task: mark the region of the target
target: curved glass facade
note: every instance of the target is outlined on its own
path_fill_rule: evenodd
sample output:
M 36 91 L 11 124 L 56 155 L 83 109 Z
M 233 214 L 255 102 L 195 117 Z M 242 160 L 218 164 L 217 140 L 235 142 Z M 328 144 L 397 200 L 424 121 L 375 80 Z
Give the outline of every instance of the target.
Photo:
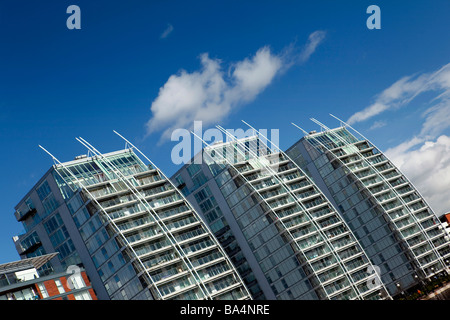
M 271 153 L 265 144 L 255 136 L 223 144 L 205 148 L 204 159 L 209 166 L 217 184 L 271 287 L 276 299 L 381 299 L 389 296 L 382 285 L 372 285 L 373 275 L 368 272 L 372 264 L 344 221 L 323 194 L 303 171 L 282 152 Z
M 447 269 L 446 262 L 450 255 L 450 248 L 445 234 L 441 229 L 438 219 L 416 189 L 382 152 L 366 139 L 353 134 L 345 127 L 309 134 L 294 145 L 287 152 L 301 166 L 307 168 L 314 180 L 321 184 L 325 193 L 333 202 L 360 242 L 373 264 L 380 268 L 382 279 L 391 295 L 395 295 L 429 277 Z
M 249 299 L 249 294 L 233 266 L 212 234 L 190 205 L 173 185 L 161 175 L 159 170 L 143 163 L 131 149 L 123 152 L 81 160 L 57 166 L 58 180 L 62 193 L 66 195 L 68 204 L 76 224 L 109 295 L 115 299 Z

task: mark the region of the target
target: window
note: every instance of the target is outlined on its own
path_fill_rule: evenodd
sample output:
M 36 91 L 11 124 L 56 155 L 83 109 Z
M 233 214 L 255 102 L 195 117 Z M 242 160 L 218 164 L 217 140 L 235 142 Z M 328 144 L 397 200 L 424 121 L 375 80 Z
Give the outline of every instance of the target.
M 76 274 L 74 275 L 67 280 L 70 281 L 71 281 L 74 289 L 80 289 L 86 286 L 84 281 L 81 275 L 82 274 Z
M 51 192 L 51 190 L 49 186 L 47 181 L 44 181 L 38 189 L 37 187 L 37 193 L 41 201 L 43 201 Z
M 43 298 L 48 298 L 49 296 L 46 288 L 44 284 L 43 283 L 39 283 L 38 286 L 39 289 Z
M 203 172 L 200 172 L 194 176 L 192 179 L 194 185 L 194 189 L 195 188 L 204 184 L 205 182 L 206 184 L 207 179 Z
M 42 203 L 47 214 L 51 213 L 52 212 L 58 208 L 59 204 L 56 199 L 55 199 L 53 194 L 50 194 Z
M 60 258 L 63 259 L 66 257 L 75 250 L 75 248 L 71 239 L 70 239 L 63 243 L 63 244 L 56 248 L 55 248 L 59 253 Z
M 55 283 L 57 287 L 60 294 L 65 293 L 65 290 L 60 280 L 55 280 Z
M 200 203 L 201 202 L 207 198 L 211 195 L 211 192 L 208 186 L 207 186 L 201 190 L 194 195 L 197 201 L 198 202 Z
M 196 164 L 192 164 L 186 168 L 188 172 L 191 177 L 200 170 L 200 165 Z
M 63 225 L 63 223 L 59 213 L 57 213 L 52 217 L 49 220 L 43 224 L 46 230 L 49 235 L 56 230 L 59 226 Z
M 176 175 L 178 176 L 174 179 L 177 181 L 178 185 L 181 185 L 185 183 L 181 176 L 180 175 Z
M 25 201 L 25 203 L 30 210 L 34 209 L 35 207 L 31 199 L 29 198 L 28 197 Z
M 83 205 L 83 202 L 80 196 L 81 195 L 77 195 L 71 199 L 67 204 L 68 208 L 72 215 L 73 214 Z
M 89 292 L 86 291 L 81 293 L 75 294 L 74 293 L 75 300 L 92 300 L 91 296 L 90 296 Z

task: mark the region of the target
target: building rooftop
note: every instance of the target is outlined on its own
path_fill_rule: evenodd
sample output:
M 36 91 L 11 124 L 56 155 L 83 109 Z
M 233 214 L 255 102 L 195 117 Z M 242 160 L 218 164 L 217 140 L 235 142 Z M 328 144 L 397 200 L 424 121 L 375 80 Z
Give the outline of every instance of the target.
M 59 253 L 53 253 L 31 258 L 16 261 L 3 264 L 0 265 L 0 274 L 4 274 L 26 270 L 32 268 L 38 269 L 58 254 Z

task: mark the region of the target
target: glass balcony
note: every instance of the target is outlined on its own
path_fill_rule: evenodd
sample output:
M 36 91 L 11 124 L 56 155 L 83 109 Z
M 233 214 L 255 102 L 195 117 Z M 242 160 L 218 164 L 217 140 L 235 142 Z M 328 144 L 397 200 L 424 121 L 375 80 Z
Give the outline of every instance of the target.
M 177 261 L 179 258 L 179 256 L 173 252 L 169 252 L 161 255 L 159 255 L 151 259 L 146 260 L 142 260 L 143 263 L 145 267 L 149 269 L 157 267 L 160 265 L 165 264 L 171 261 Z
M 389 192 L 387 193 L 383 193 L 382 195 L 376 196 L 377 200 L 382 203 L 392 199 L 397 197 L 396 196 L 393 192 Z
M 373 177 L 368 179 L 365 179 L 363 182 L 363 184 L 367 187 L 371 187 L 369 186 L 374 185 L 383 181 L 380 177 L 376 176 Z
M 162 211 L 157 210 L 158 214 L 158 215 L 161 219 L 165 219 L 173 216 L 178 214 L 186 212 L 186 213 L 190 211 L 190 210 L 186 204 L 182 204 L 174 208 L 166 209 Z
M 432 252 L 430 254 L 418 259 L 419 263 L 423 266 L 434 262 L 437 261 L 436 253 Z
M 175 191 L 175 189 L 169 184 L 163 184 L 165 185 L 155 187 L 148 189 L 143 189 L 140 191 L 143 196 L 147 198 L 148 197 L 152 196 L 169 191 Z
M 184 248 L 183 249 L 184 253 L 187 254 L 191 254 L 197 251 L 203 250 L 203 249 L 211 247 L 211 250 L 214 246 L 215 248 L 215 243 L 211 240 L 210 239 L 206 239 L 206 240 L 201 241 L 191 245 Z
M 334 227 L 325 231 L 326 236 L 330 239 L 341 234 L 349 232 L 343 227 L 345 226 L 340 225 L 335 227 Z
M 197 284 L 197 282 L 189 275 L 171 282 L 158 287 L 163 296 L 164 297 L 168 298 L 167 296 L 171 295 L 177 292 Z
M 280 175 L 280 178 L 284 180 L 282 181 L 290 181 L 296 179 L 302 178 L 302 176 L 296 172 L 297 173 L 291 173 L 283 175 Z
M 396 187 L 405 183 L 407 183 L 407 181 L 402 177 L 400 177 L 390 182 L 391 186 Z
M 304 223 L 309 221 L 309 218 L 304 214 L 302 214 L 295 217 L 285 221 L 284 223 L 287 228 L 288 228 Z
M 34 207 L 32 208 L 31 208 L 24 213 L 22 214 L 18 211 L 15 212 L 15 216 L 17 220 L 17 221 L 21 222 L 34 215 L 38 212 L 37 211 Z
M 282 219 L 290 216 L 298 213 L 299 214 L 303 212 L 303 211 L 297 204 L 296 206 L 287 208 L 279 211 L 277 214 L 281 219 L 286 220 L 290 219 Z
M 208 284 L 208 289 L 211 294 L 217 294 L 223 290 L 230 289 L 231 286 L 237 282 L 234 276 L 228 276 L 224 278 L 213 282 Z
M 405 214 L 404 218 L 400 220 L 395 223 L 397 228 L 401 229 L 412 224 L 414 224 L 416 223 L 414 219 L 410 216 Z
M 362 259 L 364 258 L 360 257 L 356 257 L 355 259 L 345 263 L 345 265 L 346 269 L 350 271 L 367 264 L 367 262 Z
M 414 247 L 417 246 L 421 243 L 427 241 L 422 233 L 420 233 L 409 239 L 407 239 L 407 242 L 410 247 Z
M 223 256 L 223 255 L 218 252 L 220 251 L 212 251 L 214 252 L 204 254 L 199 257 L 198 258 L 197 256 L 195 260 L 191 260 L 192 264 L 194 267 L 198 267 L 202 265 L 206 264 L 212 261 L 217 260 L 224 257 Z
M 199 228 L 182 233 L 175 236 L 175 239 L 179 242 L 181 242 L 198 236 L 207 234 L 206 233 L 206 232 L 203 228 L 199 227 Z
M 404 238 L 407 238 L 411 236 L 422 231 L 415 225 L 413 226 L 401 231 L 401 233 Z
M 304 253 L 307 259 L 310 260 L 316 259 L 317 257 L 322 256 L 330 252 L 330 250 L 327 245 L 322 245 L 320 246 L 315 248 L 307 251 L 307 252 Z
M 192 224 L 198 222 L 198 219 L 194 218 L 193 216 L 189 216 L 189 217 L 168 223 L 167 222 L 166 227 L 170 230 L 178 229 L 178 228 Z
M 323 219 L 318 222 L 321 228 L 326 228 L 334 224 L 342 222 L 335 216 L 331 216 L 331 217 Z
M 276 190 L 273 191 L 270 191 L 262 193 L 261 195 L 264 199 L 268 199 L 278 195 L 286 193 L 284 191 Z
M 315 199 L 311 201 L 307 201 L 303 202 L 303 204 L 307 209 L 315 207 L 323 204 L 326 203 L 322 198 L 322 197 Z
M 158 207 L 173 203 L 179 200 L 182 200 L 182 197 L 178 194 L 173 194 L 175 195 L 159 198 L 153 199 L 153 200 L 149 202 L 151 207 L 154 208 L 158 208 Z
M 242 300 L 246 298 L 248 298 L 248 294 L 244 292 L 245 291 L 241 288 L 238 288 L 234 289 L 232 291 L 226 292 L 215 297 L 214 299 L 227 300 Z
M 159 175 L 152 175 L 152 176 L 141 178 L 136 179 L 140 186 L 143 186 L 151 184 L 155 182 L 163 180 Z
M 385 190 L 389 190 L 389 187 L 384 184 L 385 183 L 378 185 L 374 187 L 370 187 L 369 190 L 372 194 L 376 194 L 380 192 Z
M 116 224 L 119 230 L 123 231 L 128 231 L 131 229 L 149 224 L 154 223 L 155 220 L 149 215 L 147 215 L 140 218 L 131 220 L 124 222 L 118 223 Z
M 145 206 L 139 203 L 133 204 L 135 205 L 120 208 L 112 210 L 108 210 L 108 215 L 109 215 L 111 219 L 116 219 L 124 217 L 140 212 L 146 212 L 147 210 Z
M 397 171 L 393 170 L 395 171 L 390 171 L 387 173 L 383 173 L 384 178 L 388 180 L 391 178 L 396 177 L 401 177 L 401 173 L 400 175 Z
M 413 249 L 415 256 L 419 256 L 427 252 L 431 252 L 432 249 L 431 248 L 429 244 L 430 243 L 424 243 L 424 245 L 418 247 Z
M 161 240 L 163 241 L 158 241 L 148 244 L 142 245 L 138 247 L 134 248 L 134 250 L 138 256 L 144 255 L 160 249 L 164 247 L 171 246 L 171 243 L 166 239 Z
M 339 256 L 341 260 L 345 260 L 357 254 L 361 253 L 362 252 L 355 247 L 357 246 L 353 246 L 353 247 L 348 248 L 339 252 L 338 253 Z
M 263 181 L 256 184 L 254 186 L 255 189 L 258 190 L 272 186 L 276 185 L 279 183 L 272 178 L 269 179 L 263 180 Z
M 350 236 L 345 236 L 337 240 L 333 241 L 332 242 L 333 247 L 336 249 L 338 249 L 345 246 L 355 242 Z
M 316 229 L 313 225 L 309 225 L 304 227 L 303 227 L 291 233 L 294 239 L 297 239 L 314 232 L 316 231 Z
M 231 270 L 229 265 L 227 263 L 223 262 L 222 263 L 216 264 L 207 268 L 199 270 L 198 273 L 203 281 L 207 281 L 208 280 L 224 273 Z
M 185 271 L 186 271 L 186 266 L 185 268 L 184 264 L 179 263 L 176 265 L 171 267 L 165 268 L 162 269 L 164 270 L 159 270 L 151 273 L 150 275 L 152 278 L 154 282 L 159 282 L 172 277 Z
M 287 204 L 296 204 L 296 202 L 291 197 L 287 197 L 285 198 L 271 202 L 270 205 L 270 206 L 272 209 L 276 209 L 283 206 Z
M 316 219 L 320 219 L 319 218 L 330 214 L 334 212 L 328 207 L 327 205 L 327 207 L 319 209 L 309 211 L 312 216 Z
M 335 278 L 343 275 L 343 273 L 340 267 L 338 266 L 335 267 L 322 273 L 321 272 L 318 276 L 320 281 L 323 283 Z
M 312 235 L 312 236 L 297 242 L 298 246 L 303 250 L 313 246 L 323 241 L 322 237 L 316 234 L 317 235 Z
M 132 244 L 136 243 L 137 242 L 151 238 L 158 235 L 162 235 L 163 234 L 160 228 L 146 228 L 141 231 L 141 232 L 126 236 L 128 242 Z
M 344 279 L 337 280 L 337 281 L 332 283 L 332 284 L 326 286 L 325 289 L 328 295 L 330 295 L 334 293 L 342 290 L 348 287 L 349 285 L 348 281 L 345 277 Z
M 315 190 L 313 189 L 311 190 L 299 193 L 295 193 L 296 196 L 301 199 L 307 198 L 311 196 L 315 195 L 319 196 L 320 194 Z
M 320 259 L 321 260 L 315 261 L 311 264 L 314 271 L 317 272 L 321 271 L 321 270 L 326 268 L 337 263 L 337 262 L 334 256 L 328 256 L 328 257 Z

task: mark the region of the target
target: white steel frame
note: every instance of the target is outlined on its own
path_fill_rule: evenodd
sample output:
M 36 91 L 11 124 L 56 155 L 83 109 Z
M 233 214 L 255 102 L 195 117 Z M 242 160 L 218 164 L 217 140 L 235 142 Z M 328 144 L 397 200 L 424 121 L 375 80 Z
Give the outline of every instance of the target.
M 255 132 L 256 132 L 268 141 L 285 157 L 290 160 L 291 163 L 306 177 L 308 181 L 318 192 L 322 194 L 320 190 L 314 182 L 291 158 L 269 139 L 245 121 L 241 121 L 245 124 L 251 128 Z M 335 215 L 342 223 L 350 233 L 352 236 L 353 240 L 365 257 L 372 269 L 375 270 L 370 260 L 351 229 L 334 208 L 332 204 L 328 200 L 324 195 L 324 198 L 328 204 L 331 209 L 334 209 Z M 369 280 L 372 278 L 378 278 L 379 282 L 384 290 L 388 298 L 391 298 L 385 286 L 378 273 L 373 274 L 366 279 Z M 361 294 L 354 283 L 350 276 L 351 272 L 348 271 L 344 264 L 342 264 L 343 269 L 351 279 L 350 281 L 356 289 L 361 298 L 369 293 Z M 323 237 L 333 253 L 335 253 L 331 242 L 327 241 L 327 237 L 323 233 Z M 293 193 L 294 197 L 303 209 L 303 206 L 298 197 Z M 291 189 L 283 182 L 282 182 L 289 191 Z M 308 209 L 304 208 L 305 212 L 310 215 Z M 317 230 L 321 230 L 320 226 L 316 226 Z M 341 261 L 339 257 L 336 257 L 337 261 Z M 315 221 L 309 217 L 313 222 Z M 378 289 L 377 287 L 372 289 Z
M 239 273 L 234 266 L 229 257 L 224 250 L 214 235 L 213 231 L 209 227 L 198 214 L 197 212 L 191 204 L 168 177 L 164 173 L 164 172 L 157 167 L 152 161 L 133 144 L 128 140 L 116 131 L 114 129 L 113 132 L 117 135 L 133 148 L 147 160 L 158 172 L 161 175 L 167 180 L 178 193 L 182 198 L 187 206 L 205 229 L 209 232 L 211 240 L 215 243 L 218 249 L 229 264 L 230 268 L 234 271 L 234 275 L 238 278 L 241 283 L 243 288 L 247 294 L 248 298 L 252 300 L 252 297 Z
M 435 248 L 428 235 L 412 213 L 410 209 L 403 199 L 394 188 L 392 188 L 390 184 L 387 180 L 375 167 L 375 166 L 362 155 L 357 147 L 354 152 L 360 157 L 360 159 L 368 165 L 373 171 L 385 184 L 396 196 L 398 200 L 402 203 L 402 207 L 407 209 L 408 214 L 414 221 L 421 231 L 421 232 L 426 238 L 426 240 L 437 257 L 439 262 L 445 267 L 444 261 L 439 261 L 440 257 L 442 259 L 439 252 L 435 251 Z M 314 122 L 320 126 L 326 132 L 333 134 L 336 138 L 347 146 L 350 145 L 347 141 L 318 121 L 314 119 L 310 119 Z M 427 273 L 422 265 L 419 261 L 409 243 L 405 239 L 404 242 L 407 246 L 425 277 L 428 277 Z M 327 150 L 332 153 L 330 149 L 319 141 L 313 137 L 310 139 L 315 139 L 315 141 L 319 142 L 321 146 Z M 380 201 L 376 197 L 372 196 L 384 212 L 385 210 Z M 395 221 L 387 214 L 388 218 L 395 227 L 399 229 Z M 346 164 L 338 157 L 336 157 L 339 162 L 345 167 L 348 168 Z M 360 178 L 356 175 L 350 169 L 350 173 L 353 175 L 364 185 Z M 296 124 L 292 124 L 301 130 L 306 134 L 308 134 Z M 403 235 L 401 235 L 401 236 L 403 240 Z M 395 166 L 394 168 L 398 170 Z M 368 141 L 367 139 L 364 140 Z
M 96 199 L 84 185 L 78 179 L 69 169 L 54 156 L 48 151 L 43 147 L 39 145 L 40 148 L 49 155 L 55 161 L 67 172 L 71 175 L 78 184 L 81 189 L 85 191 L 98 206 L 103 213 L 107 220 L 113 225 L 117 232 L 123 239 L 129 248 L 133 253 L 141 266 L 151 282 L 151 283 L 155 288 L 161 300 L 163 296 L 155 282 L 140 259 L 139 259 L 137 254 L 132 247 L 127 239 L 122 233 L 113 220 L 111 219 L 106 211 L 100 204 Z M 55 171 L 59 174 L 57 169 L 57 165 L 55 165 Z M 61 175 L 59 176 L 65 181 Z
M 123 174 L 112 162 L 85 140 L 81 137 L 76 139 L 94 154 L 100 157 L 111 169 L 113 173 L 115 173 L 119 180 L 125 183 L 128 189 L 144 207 L 147 211 L 154 219 L 160 229 L 161 229 L 173 248 L 187 268 L 191 274 L 194 280 L 198 281 L 197 285 L 202 292 L 204 296 L 212 299 L 206 286 L 201 279 L 188 257 L 185 255 L 183 250 L 176 240 L 172 233 L 153 208 L 147 201 L 145 198 L 129 180 Z

